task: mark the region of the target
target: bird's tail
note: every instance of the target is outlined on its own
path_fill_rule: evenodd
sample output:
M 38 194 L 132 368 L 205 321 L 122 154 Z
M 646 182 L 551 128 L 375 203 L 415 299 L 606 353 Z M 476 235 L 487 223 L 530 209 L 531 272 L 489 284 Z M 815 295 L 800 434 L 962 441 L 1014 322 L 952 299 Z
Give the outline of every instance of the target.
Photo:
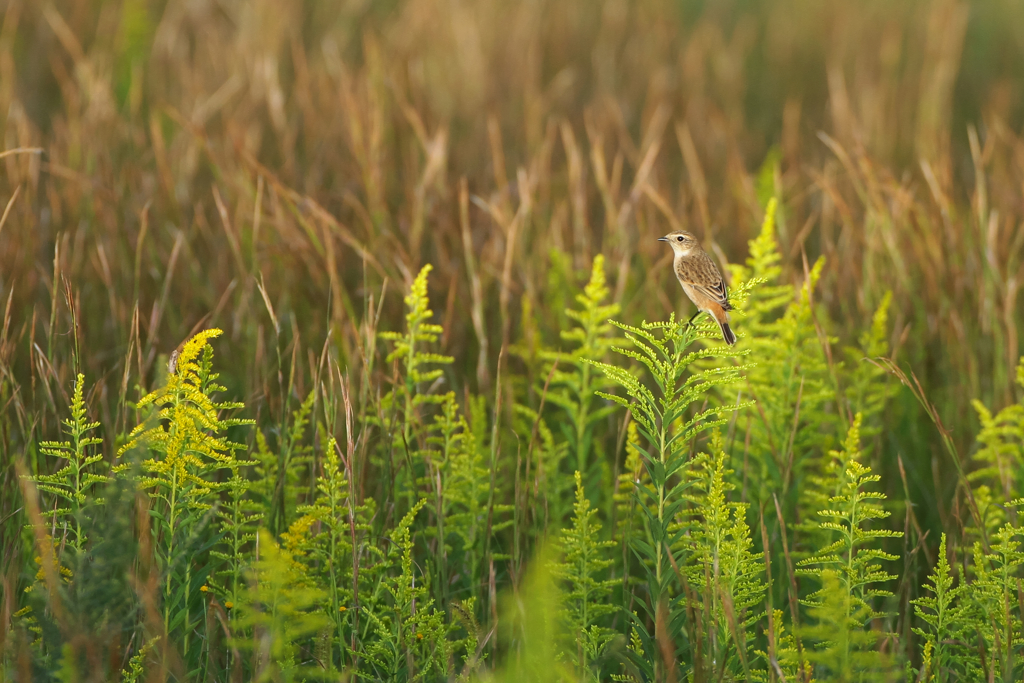
M 723 317 L 723 319 L 716 319 L 720 327 L 725 343 L 731 346 L 737 342 L 737 338 L 734 332 L 732 331 L 728 321 Z

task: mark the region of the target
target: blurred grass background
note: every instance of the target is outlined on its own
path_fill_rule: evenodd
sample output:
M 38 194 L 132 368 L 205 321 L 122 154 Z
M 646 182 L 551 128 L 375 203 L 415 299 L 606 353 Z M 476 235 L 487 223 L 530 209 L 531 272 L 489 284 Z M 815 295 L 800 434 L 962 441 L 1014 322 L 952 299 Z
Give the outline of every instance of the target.
M 827 1 L 509 1 L 85 0 L 0 2 L 0 103 L 3 149 L 40 148 L 0 158 L 0 300 L 4 313 L 0 345 L 1 520 L 18 513 L 13 457 L 55 433 L 78 362 L 94 387 L 88 401 L 104 424 L 108 458 L 131 421 L 124 402 L 157 385 L 167 355 L 198 325 L 223 327 L 232 349 L 218 358 L 223 381 L 259 421 L 283 425 L 290 405 L 310 391 L 325 342 L 357 373 L 367 325 L 399 329 L 402 292 L 423 263 L 435 264 L 431 296 L 453 364 L 446 379 L 457 391 L 489 391 L 501 347 L 537 336 L 556 346 L 565 323 L 564 282 L 582 283 L 595 253 L 606 255 L 612 291 L 628 322 L 686 312 L 658 237 L 678 225 L 695 231 L 720 261 L 741 262 L 770 196 L 780 197 L 779 236 L 788 278 L 797 283 L 818 254 L 828 259 L 816 299 L 839 339 L 856 340 L 886 292 L 893 291 L 891 344 L 897 362 L 914 370 L 963 453 L 969 452 L 977 425 L 970 399 L 998 407 L 1015 400 L 1024 212 L 1024 5 L 1013 0 Z M 893 454 L 902 455 L 922 522 L 937 529 L 956 485 L 938 435 L 909 392 L 902 392 L 887 415 L 879 468 L 886 488 L 903 498 Z M 524 305 L 539 324 L 523 326 Z

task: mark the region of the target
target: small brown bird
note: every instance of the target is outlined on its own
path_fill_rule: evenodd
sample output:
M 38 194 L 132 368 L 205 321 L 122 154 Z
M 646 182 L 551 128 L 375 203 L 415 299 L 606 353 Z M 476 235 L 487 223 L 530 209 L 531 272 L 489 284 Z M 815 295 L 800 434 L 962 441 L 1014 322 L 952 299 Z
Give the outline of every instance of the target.
M 685 293 L 699 310 L 693 317 L 704 311 L 713 317 L 720 327 L 725 342 L 729 345 L 735 344 L 737 339 L 730 327 L 728 312 L 733 309 L 728 300 L 728 293 L 723 277 L 713 261 L 704 250 L 694 235 L 685 231 L 676 231 L 658 239 L 669 244 L 673 248 L 674 256 L 673 269 Z

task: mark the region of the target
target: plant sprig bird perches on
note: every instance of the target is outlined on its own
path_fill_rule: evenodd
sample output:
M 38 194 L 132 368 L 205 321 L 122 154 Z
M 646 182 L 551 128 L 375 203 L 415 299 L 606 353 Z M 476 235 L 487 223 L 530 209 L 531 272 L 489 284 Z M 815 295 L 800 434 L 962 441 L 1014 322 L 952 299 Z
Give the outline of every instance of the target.
M 683 603 L 675 598 L 684 587 L 677 585 L 678 567 L 687 560 L 678 550 L 685 530 L 675 522 L 687 503 L 684 492 L 691 482 L 684 476 L 692 440 L 704 431 L 726 423 L 725 414 L 750 404 L 697 409 L 711 391 L 739 381 L 748 366 L 728 365 L 701 370 L 690 367 L 700 358 L 733 356 L 735 352 L 724 347 L 699 351 L 690 349 L 698 334 L 694 328 L 676 320 L 673 314 L 668 321 L 627 325 L 613 320 L 609 321 L 624 332 L 630 346 L 613 347 L 616 352 L 643 365 L 654 382 L 648 386 L 634 370 L 596 361 L 587 361 L 624 389 L 629 398 L 602 392 L 597 395 L 629 409 L 644 442 L 636 447 L 643 460 L 648 477 L 635 488 L 637 504 L 645 520 L 645 537 L 635 536 L 631 544 L 647 575 L 647 600 L 636 605 L 647 613 L 634 621 L 645 652 L 651 652 L 680 634 L 687 617 Z M 660 661 L 636 659 L 632 663 L 644 669 L 647 681 L 663 679 L 670 665 Z M 672 652 L 666 662 L 674 662 L 680 653 Z M 655 629 L 651 632 L 648 625 L 654 623 Z M 691 661 L 701 653 L 692 653 Z
M 213 350 L 208 341 L 223 334 L 220 329 L 208 329 L 198 333 L 183 345 L 174 372 L 168 375 L 166 385 L 146 395 L 135 406 L 140 412 L 151 411 L 149 416 L 128 435 L 128 441 L 118 451 L 119 464 L 112 469 L 115 475 L 128 472 L 131 462 L 123 457 L 137 447 L 142 450 L 140 486 L 148 490 L 151 503 L 150 513 L 156 527 L 156 560 L 163 577 L 163 600 L 164 632 L 183 635 L 183 653 L 188 659 L 189 639 L 199 623 L 196 616 L 201 608 L 197 596 L 208 571 L 204 550 L 198 550 L 196 545 L 207 522 L 203 517 L 219 500 L 218 493 L 225 486 L 217 482 L 217 471 L 227 469 L 235 472 L 250 461 L 237 459 L 235 454 L 246 447 L 227 438 L 227 432 L 231 427 L 253 425 L 255 420 L 221 417 L 224 413 L 245 407 L 241 402 L 215 401 L 214 395 L 226 390 L 216 382 L 220 374 L 213 372 Z
M 726 284 L 717 266 L 704 250 L 694 235 L 685 231 L 675 231 L 657 240 L 669 243 L 674 252 L 673 270 L 688 298 L 702 311 L 713 317 L 721 329 L 724 341 L 729 345 L 735 344 L 737 339 L 730 327 L 728 312 L 733 309 L 729 302 Z

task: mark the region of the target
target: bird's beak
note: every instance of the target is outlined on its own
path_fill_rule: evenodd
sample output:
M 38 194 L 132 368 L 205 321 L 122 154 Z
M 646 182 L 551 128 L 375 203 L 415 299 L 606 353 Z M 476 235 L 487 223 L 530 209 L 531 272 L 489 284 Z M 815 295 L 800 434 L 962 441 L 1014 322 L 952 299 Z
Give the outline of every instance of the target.
M 656 239 L 658 240 L 657 241 L 667 242 L 671 241 L 667 238 L 669 237 L 660 237 Z

